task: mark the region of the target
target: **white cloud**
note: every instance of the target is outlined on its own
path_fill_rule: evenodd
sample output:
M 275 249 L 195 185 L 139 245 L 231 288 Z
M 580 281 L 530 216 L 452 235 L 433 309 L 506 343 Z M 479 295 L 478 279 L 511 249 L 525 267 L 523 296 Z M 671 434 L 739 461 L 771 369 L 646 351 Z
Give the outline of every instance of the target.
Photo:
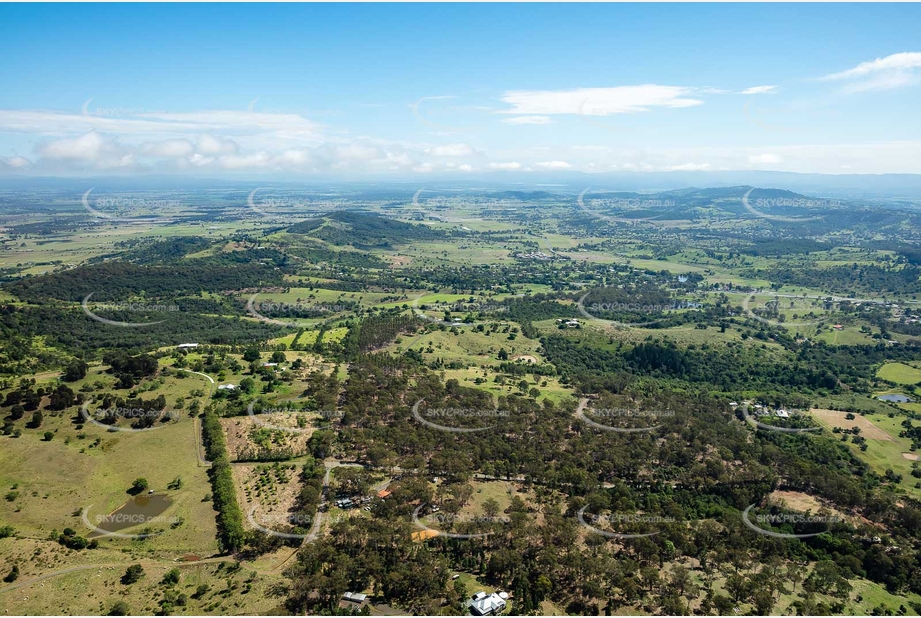
M 502 122 L 513 125 L 546 125 L 552 123 L 552 119 L 548 116 L 536 115 L 530 116 L 519 116 L 503 119 Z
M 711 169 L 711 164 L 707 163 L 685 163 L 683 164 L 671 166 L 666 169 L 669 171 L 706 171 Z
M 569 162 L 556 160 L 554 161 L 538 162 L 534 164 L 536 168 L 547 170 L 559 170 L 570 169 L 572 166 Z
M 296 114 L 282 114 L 239 111 L 215 110 L 191 113 L 171 113 L 155 111 L 139 112 L 117 108 L 98 108 L 81 114 L 38 110 L 0 110 L 0 130 L 54 135 L 81 134 L 93 130 L 106 133 L 122 135 L 156 135 L 171 136 L 208 133 L 222 133 L 235 135 L 269 133 L 301 139 L 318 139 L 322 125 Z
M 904 52 L 898 53 L 871 61 L 864 62 L 851 69 L 844 71 L 827 75 L 821 79 L 830 80 L 848 79 L 858 77 L 863 77 L 867 75 L 884 71 L 910 69 L 921 67 L 921 52 Z
M 28 167 L 32 164 L 30 160 L 20 156 L 14 156 L 10 157 L 0 157 L 0 169 L 4 169 L 4 168 L 16 170 L 17 169 L 23 169 Z
M 504 112 L 510 114 L 529 115 L 576 114 L 599 116 L 614 114 L 644 112 L 654 107 L 681 108 L 699 105 L 704 101 L 687 97 L 695 89 L 684 87 L 648 84 L 635 86 L 623 86 L 607 88 L 582 88 L 573 90 L 553 91 L 508 91 L 500 99 L 506 103 L 511 104 L 513 108 Z
M 472 166 L 468 164 L 463 164 L 456 168 L 460 171 L 468 172 L 473 170 Z
M 162 157 L 169 158 L 191 156 L 195 151 L 195 146 L 191 141 L 184 139 L 176 139 L 144 144 L 140 148 L 142 154 L 153 157 Z
M 58 164 L 70 165 L 77 169 L 94 168 L 100 169 L 129 168 L 136 164 L 136 156 L 133 149 L 126 147 L 113 138 L 92 131 L 81 136 L 74 138 L 64 138 L 47 142 L 38 147 L 38 151 L 42 157 Z
M 205 166 L 209 164 L 214 160 L 213 157 L 207 157 L 199 153 L 196 153 L 189 158 L 189 162 L 193 165 L 199 167 Z
M 744 89 L 740 94 L 745 95 L 749 95 L 770 93 L 774 93 L 778 87 L 774 85 L 765 85 L 763 86 L 756 86 Z
M 496 170 L 507 171 L 517 170 L 521 169 L 522 165 L 518 162 L 494 162 L 489 164 L 490 169 Z
M 43 156 L 53 159 L 58 159 L 82 161 L 91 161 L 97 159 L 104 149 L 106 140 L 99 134 L 95 132 L 89 132 L 77 138 L 66 138 L 53 141 L 43 146 L 40 151 Z
M 748 158 L 749 163 L 756 164 L 779 164 L 784 160 L 780 155 L 766 153 L 762 154 L 749 155 Z
M 852 81 L 843 90 L 848 93 L 854 93 L 873 90 L 891 89 L 915 84 L 921 82 L 921 52 L 903 52 L 861 63 L 848 70 L 827 75 L 819 79 L 827 81 Z
M 368 161 L 376 159 L 383 155 L 377 147 L 360 143 L 349 144 L 337 146 L 332 149 L 332 157 L 338 159 L 360 161 Z
M 209 155 L 236 154 L 239 149 L 238 145 L 231 139 L 222 138 L 207 134 L 202 134 L 198 139 L 196 150 L 203 154 Z
M 475 153 L 474 149 L 469 144 L 461 143 L 459 144 L 451 144 L 433 147 L 426 151 L 431 155 L 439 157 L 456 157 L 469 156 Z

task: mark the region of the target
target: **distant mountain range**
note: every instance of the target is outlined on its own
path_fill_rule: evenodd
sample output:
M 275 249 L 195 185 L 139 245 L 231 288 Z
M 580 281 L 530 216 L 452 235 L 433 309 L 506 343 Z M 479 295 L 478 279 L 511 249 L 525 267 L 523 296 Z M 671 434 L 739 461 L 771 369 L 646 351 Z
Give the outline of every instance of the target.
M 404 194 L 411 196 L 420 189 L 425 189 L 425 196 L 431 195 L 430 191 L 486 192 L 507 191 L 511 197 L 539 200 L 542 195 L 578 193 L 585 189 L 647 193 L 702 187 L 714 188 L 747 186 L 795 191 L 804 195 L 856 199 L 898 198 L 921 201 L 921 174 L 806 174 L 766 171 L 701 171 L 588 173 L 578 172 L 524 172 L 517 171 L 418 178 L 369 178 L 358 181 L 344 178 L 313 178 L 293 181 L 289 178 L 194 178 L 186 176 L 136 176 L 79 178 L 71 177 L 7 177 L 0 179 L 0 190 L 69 190 L 83 192 L 91 188 L 110 191 L 155 190 L 236 189 L 248 192 L 256 188 L 281 191 L 332 191 L 356 199 L 378 199 L 387 195 L 401 199 Z

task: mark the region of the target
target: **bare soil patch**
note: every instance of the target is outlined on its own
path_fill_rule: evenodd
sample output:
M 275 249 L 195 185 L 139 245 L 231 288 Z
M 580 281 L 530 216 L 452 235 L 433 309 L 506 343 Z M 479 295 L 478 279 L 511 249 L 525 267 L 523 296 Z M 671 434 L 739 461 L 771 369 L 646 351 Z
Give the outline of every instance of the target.
M 531 355 L 518 355 L 513 357 L 512 361 L 522 361 L 526 363 L 538 364 L 538 360 L 535 356 Z
M 300 488 L 298 478 L 299 470 L 296 464 L 281 462 L 277 464 L 239 464 L 233 466 L 233 475 L 242 510 L 247 517 L 254 506 L 253 519 L 260 525 L 267 528 L 285 530 L 289 525 L 288 516 L 296 501 Z M 246 517 L 246 527 L 251 527 Z
M 297 456 L 306 452 L 306 444 L 315 429 L 314 423 L 310 421 L 303 431 L 284 431 L 283 428 L 299 429 L 295 414 L 281 412 L 266 414 L 257 414 L 258 419 L 250 416 L 224 418 L 220 419 L 226 437 L 228 450 L 231 461 L 238 460 L 258 450 L 261 444 L 266 445 L 274 451 L 289 449 Z
M 386 257 L 391 261 L 391 268 L 398 268 L 403 267 L 408 265 L 412 262 L 413 258 L 408 256 L 391 255 Z
M 907 452 L 903 452 L 902 454 L 903 458 L 904 458 L 911 461 L 915 461 L 919 460 L 919 455 L 912 453 Z
M 814 409 L 810 411 L 814 416 L 833 428 L 838 427 L 844 429 L 850 429 L 854 427 L 859 427 L 861 431 L 861 435 L 868 439 L 888 441 L 892 441 L 892 437 L 884 431 L 875 426 L 873 423 L 862 415 L 856 414 L 854 419 L 845 419 L 847 412 L 823 409 Z
M 843 519 L 856 524 L 860 519 L 836 509 L 828 503 L 824 503 L 815 497 L 801 492 L 791 491 L 777 490 L 768 495 L 768 500 L 776 504 L 782 503 L 791 510 L 799 512 L 810 512 L 814 514 L 823 509 Z

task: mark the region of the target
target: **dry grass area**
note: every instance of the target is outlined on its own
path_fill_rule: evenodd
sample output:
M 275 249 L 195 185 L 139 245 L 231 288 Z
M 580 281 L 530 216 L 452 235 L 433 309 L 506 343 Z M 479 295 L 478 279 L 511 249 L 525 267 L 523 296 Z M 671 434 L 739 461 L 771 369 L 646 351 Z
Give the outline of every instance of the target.
M 397 255 L 384 256 L 391 261 L 391 268 L 399 268 L 407 266 L 412 262 L 413 258 L 409 256 Z
M 277 466 L 273 464 L 238 464 L 233 466 L 233 475 L 240 504 L 245 516 L 255 507 L 253 518 L 259 525 L 273 529 L 288 526 L 288 515 L 295 504 L 300 489 L 298 465 L 280 462 Z M 244 526 L 251 527 L 247 520 Z
M 535 356 L 531 355 L 518 355 L 512 358 L 513 361 L 522 361 L 528 363 L 538 364 L 539 360 Z
M 265 437 L 269 446 L 274 450 L 289 448 L 297 455 L 305 452 L 307 442 L 314 430 L 312 419 L 318 416 L 303 413 L 310 421 L 303 431 L 287 431 L 283 429 L 298 429 L 296 414 L 280 413 L 260 414 L 254 417 L 249 416 L 225 418 L 220 419 L 225 433 L 229 455 L 232 461 L 240 458 L 243 453 L 257 450 L 259 446 L 256 440 L 260 436 Z
M 867 520 L 850 515 L 836 509 L 828 503 L 824 503 L 815 497 L 801 492 L 777 490 L 769 494 L 767 498 L 769 502 L 780 505 L 782 504 L 785 508 L 798 512 L 810 512 L 815 514 L 824 509 L 835 516 L 856 525 L 860 523 L 867 523 Z
M 892 437 L 884 431 L 875 426 L 871 421 L 856 413 L 854 419 L 845 419 L 847 412 L 823 409 L 814 409 L 810 412 L 819 420 L 832 428 L 837 427 L 843 429 L 850 429 L 854 427 L 859 427 L 861 431 L 861 435 L 868 439 L 888 441 L 892 441 Z

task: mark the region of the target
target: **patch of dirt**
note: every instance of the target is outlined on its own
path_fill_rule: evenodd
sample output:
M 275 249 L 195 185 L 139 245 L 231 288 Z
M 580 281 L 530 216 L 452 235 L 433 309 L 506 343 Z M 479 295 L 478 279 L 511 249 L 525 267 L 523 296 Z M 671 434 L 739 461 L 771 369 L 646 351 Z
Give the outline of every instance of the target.
M 314 423 L 310 420 L 311 414 L 305 413 L 308 418 L 308 424 L 302 432 L 284 431 L 280 428 L 298 428 L 296 415 L 292 413 L 278 412 L 279 413 L 257 414 L 259 423 L 254 417 L 248 416 L 225 418 L 220 419 L 226 438 L 229 456 L 232 461 L 240 459 L 242 455 L 248 452 L 252 453 L 259 450 L 259 446 L 253 439 L 254 433 L 258 431 L 268 435 L 268 443 L 273 450 L 291 449 L 295 456 L 306 453 L 306 444 L 315 429 Z
M 294 506 L 301 487 L 298 477 L 300 468 L 295 464 L 280 462 L 276 464 L 237 464 L 232 467 L 233 475 L 246 527 L 250 528 L 248 513 L 255 507 L 253 518 L 259 525 L 267 528 L 285 530 L 290 524 L 288 518 L 291 510 Z M 306 527 L 310 527 L 310 522 L 306 522 Z
M 911 461 L 915 461 L 919 460 L 919 455 L 913 453 L 903 452 L 902 454 L 903 458 L 904 458 Z
M 398 268 L 403 267 L 408 265 L 412 262 L 413 258 L 409 256 L 392 255 L 387 257 L 391 262 L 391 268 Z
M 818 418 L 832 427 L 838 427 L 844 429 L 850 429 L 854 427 L 859 427 L 861 431 L 860 435 L 868 439 L 887 441 L 892 441 L 892 437 L 884 431 L 875 426 L 873 423 L 862 415 L 856 414 L 854 419 L 849 420 L 845 418 L 847 412 L 823 409 L 814 409 L 810 412 Z
M 799 512 L 811 512 L 815 514 L 824 509 L 839 517 L 852 523 L 856 523 L 863 520 L 852 515 L 848 515 L 836 509 L 829 504 L 825 504 L 815 497 L 801 492 L 777 490 L 768 495 L 768 501 L 778 504 L 781 503 L 791 510 Z
M 520 360 L 526 362 L 524 363 L 538 364 L 538 360 L 535 356 L 531 355 L 517 355 L 512 358 L 513 361 L 518 361 Z

